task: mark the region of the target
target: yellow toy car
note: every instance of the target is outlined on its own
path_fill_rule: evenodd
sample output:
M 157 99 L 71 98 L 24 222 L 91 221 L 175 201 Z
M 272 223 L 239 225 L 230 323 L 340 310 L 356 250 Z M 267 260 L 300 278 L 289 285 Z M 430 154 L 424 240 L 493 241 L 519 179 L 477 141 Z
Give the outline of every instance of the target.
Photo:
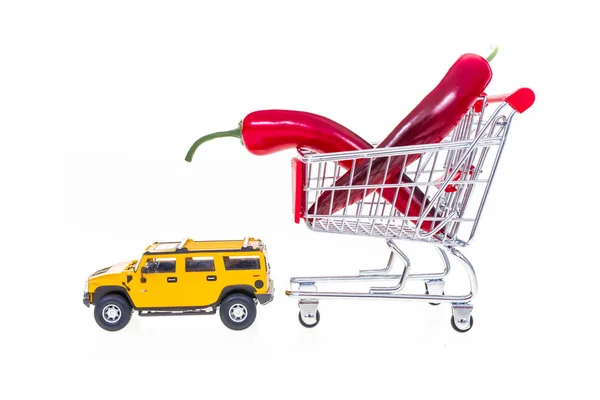
M 146 248 L 139 260 L 117 264 L 97 271 L 90 275 L 85 283 L 83 301 L 86 306 L 94 305 L 94 317 L 99 326 L 108 331 L 116 331 L 125 327 L 130 320 L 133 310 L 137 310 L 140 316 L 206 314 L 215 314 L 219 308 L 221 319 L 225 326 L 234 330 L 243 330 L 252 325 L 256 316 L 256 304 L 267 304 L 273 300 L 274 285 L 269 275 L 270 269 L 265 244 L 260 239 L 246 238 L 242 240 L 216 241 L 194 241 L 188 238 L 180 242 L 156 242 Z

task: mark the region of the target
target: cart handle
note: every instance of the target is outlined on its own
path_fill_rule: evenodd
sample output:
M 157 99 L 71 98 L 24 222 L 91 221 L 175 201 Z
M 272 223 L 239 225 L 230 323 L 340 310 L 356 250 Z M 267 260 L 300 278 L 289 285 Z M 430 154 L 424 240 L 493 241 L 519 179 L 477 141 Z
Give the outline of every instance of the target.
M 506 94 L 487 96 L 476 101 L 474 105 L 474 109 L 476 113 L 482 112 L 484 100 L 487 106 L 488 103 L 505 102 L 517 112 L 522 113 L 532 106 L 535 100 L 535 94 L 530 88 L 520 88 L 509 94 Z

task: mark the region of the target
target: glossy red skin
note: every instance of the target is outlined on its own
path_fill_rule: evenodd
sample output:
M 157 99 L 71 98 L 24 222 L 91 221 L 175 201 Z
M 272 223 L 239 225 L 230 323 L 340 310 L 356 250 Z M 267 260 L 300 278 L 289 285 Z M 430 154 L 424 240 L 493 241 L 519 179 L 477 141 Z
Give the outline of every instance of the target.
M 318 153 L 326 153 L 372 149 L 371 144 L 344 126 L 328 118 L 315 114 L 300 111 L 288 110 L 260 110 L 248 114 L 242 122 L 242 139 L 246 148 L 254 155 L 266 155 L 292 148 L 302 148 L 309 149 Z M 411 188 L 403 187 L 398 192 L 396 197 L 396 189 L 385 190 L 382 197 L 390 203 L 396 198 L 395 206 L 397 210 L 404 214 L 411 195 Z M 417 187 L 412 196 L 408 215 L 417 215 L 422 208 L 426 195 Z M 351 169 L 351 162 L 341 160 L 340 165 L 347 170 Z M 389 181 L 399 182 L 399 173 L 390 175 Z M 403 183 L 413 183 L 407 176 L 403 176 Z M 429 224 L 424 224 L 424 229 L 429 230 Z
M 492 77 L 492 72 L 488 61 L 478 55 L 472 54 L 464 54 L 454 63 L 440 82 L 396 127 L 377 147 L 377 148 L 438 143 L 447 136 L 484 91 Z M 352 180 L 352 185 L 364 185 L 367 181 L 368 174 L 368 184 L 382 184 L 385 174 L 386 158 L 381 158 L 374 161 L 369 172 L 368 163 L 364 161 L 356 167 Z M 332 211 L 336 212 L 344 207 L 348 198 L 348 189 L 339 191 L 325 192 L 319 198 L 316 214 L 329 213 L 333 195 Z M 419 155 L 412 155 L 408 157 L 403 156 L 391 157 L 388 175 L 390 179 L 386 178 L 386 183 L 394 183 L 392 175 L 402 168 L 405 160 L 407 166 L 417 159 Z M 357 202 L 364 194 L 364 189 L 350 191 L 349 205 Z M 350 185 L 351 173 L 347 172 L 335 182 L 336 186 Z M 407 216 L 418 217 L 419 208 L 412 207 Z M 430 228 L 425 222 L 421 227 L 430 232 Z M 308 212 L 315 213 L 314 206 Z M 390 188 L 383 192 L 394 192 Z M 396 173 L 396 182 L 399 177 Z
M 332 120 L 319 115 L 300 111 L 288 110 L 260 110 L 249 114 L 242 120 L 242 139 L 245 146 L 253 155 L 265 155 L 288 149 L 301 147 L 312 150 L 318 153 L 326 153 L 367 149 L 372 147 L 369 143 L 347 128 Z

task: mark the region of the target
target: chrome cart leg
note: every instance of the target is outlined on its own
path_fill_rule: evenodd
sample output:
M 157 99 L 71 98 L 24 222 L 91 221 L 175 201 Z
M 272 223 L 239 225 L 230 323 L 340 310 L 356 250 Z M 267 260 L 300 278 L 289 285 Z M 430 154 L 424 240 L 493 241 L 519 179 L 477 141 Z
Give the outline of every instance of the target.
M 377 269 L 361 270 L 359 271 L 359 275 L 377 275 L 386 274 L 390 272 L 393 266 L 394 260 L 395 258 L 393 249 L 392 249 L 388 262 L 385 268 L 381 269 Z M 390 244 L 391 242 L 393 246 L 393 242 L 391 240 L 387 240 L 386 242 L 391 249 L 392 247 Z
M 464 266 L 469 278 L 471 289 L 471 293 L 468 302 L 459 303 L 455 302 L 451 303 L 452 309 L 451 326 L 458 332 L 467 332 L 473 327 L 473 318 L 471 314 L 473 307 L 469 302 L 477 295 L 478 289 L 478 284 L 475 272 L 473 267 L 469 260 L 459 251 L 455 248 L 451 249 L 452 254 L 461 260 Z
M 473 318 L 471 314 L 473 307 L 471 304 L 465 303 L 452 303 L 452 313 L 451 324 L 454 329 L 458 332 L 464 333 L 468 331 L 472 328 L 473 324 Z
M 389 240 L 386 242 L 392 251 L 388 265 L 387 269 L 391 269 L 391 266 L 393 263 L 394 256 L 398 256 L 402 259 L 404 263 L 404 267 L 398 283 L 397 285 L 388 287 L 370 287 L 370 293 L 377 293 L 381 294 L 388 293 L 392 293 L 400 291 L 404 286 L 409 277 L 410 269 L 410 261 L 408 257 L 399 249 L 393 241 Z
M 448 275 L 451 269 L 451 265 L 448 257 L 444 249 L 440 246 L 439 246 L 435 248 L 437 249 L 439 254 L 442 259 L 444 266 L 444 271 L 440 274 L 439 279 L 442 279 Z
M 469 260 L 459 251 L 455 248 L 451 249 L 452 254 L 461 260 L 466 271 L 469 279 L 471 291 L 469 301 L 476 297 L 478 290 L 478 284 L 476 275 L 473 267 Z
M 408 279 L 414 279 L 427 281 L 434 280 L 442 280 L 449 275 L 451 268 L 451 264 L 447 254 L 445 248 L 441 246 L 435 246 L 442 260 L 445 269 L 441 272 L 433 273 L 424 273 L 410 274 Z

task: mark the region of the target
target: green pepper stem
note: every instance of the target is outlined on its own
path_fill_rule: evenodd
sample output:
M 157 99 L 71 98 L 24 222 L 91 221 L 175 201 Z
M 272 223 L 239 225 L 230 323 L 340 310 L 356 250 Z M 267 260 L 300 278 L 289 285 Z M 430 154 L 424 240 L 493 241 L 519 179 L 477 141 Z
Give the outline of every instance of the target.
M 186 162 L 191 162 L 192 159 L 197 148 L 202 144 L 206 142 L 217 138 L 228 137 L 233 137 L 242 140 L 241 128 L 239 127 L 235 129 L 227 131 L 219 132 L 214 133 L 203 136 L 194 142 L 194 143 L 189 150 L 185 158 Z
M 497 54 L 499 50 L 499 48 L 497 45 L 493 45 L 492 47 L 493 49 L 491 53 L 490 53 L 486 59 L 489 63 L 490 62 L 494 59 Z

